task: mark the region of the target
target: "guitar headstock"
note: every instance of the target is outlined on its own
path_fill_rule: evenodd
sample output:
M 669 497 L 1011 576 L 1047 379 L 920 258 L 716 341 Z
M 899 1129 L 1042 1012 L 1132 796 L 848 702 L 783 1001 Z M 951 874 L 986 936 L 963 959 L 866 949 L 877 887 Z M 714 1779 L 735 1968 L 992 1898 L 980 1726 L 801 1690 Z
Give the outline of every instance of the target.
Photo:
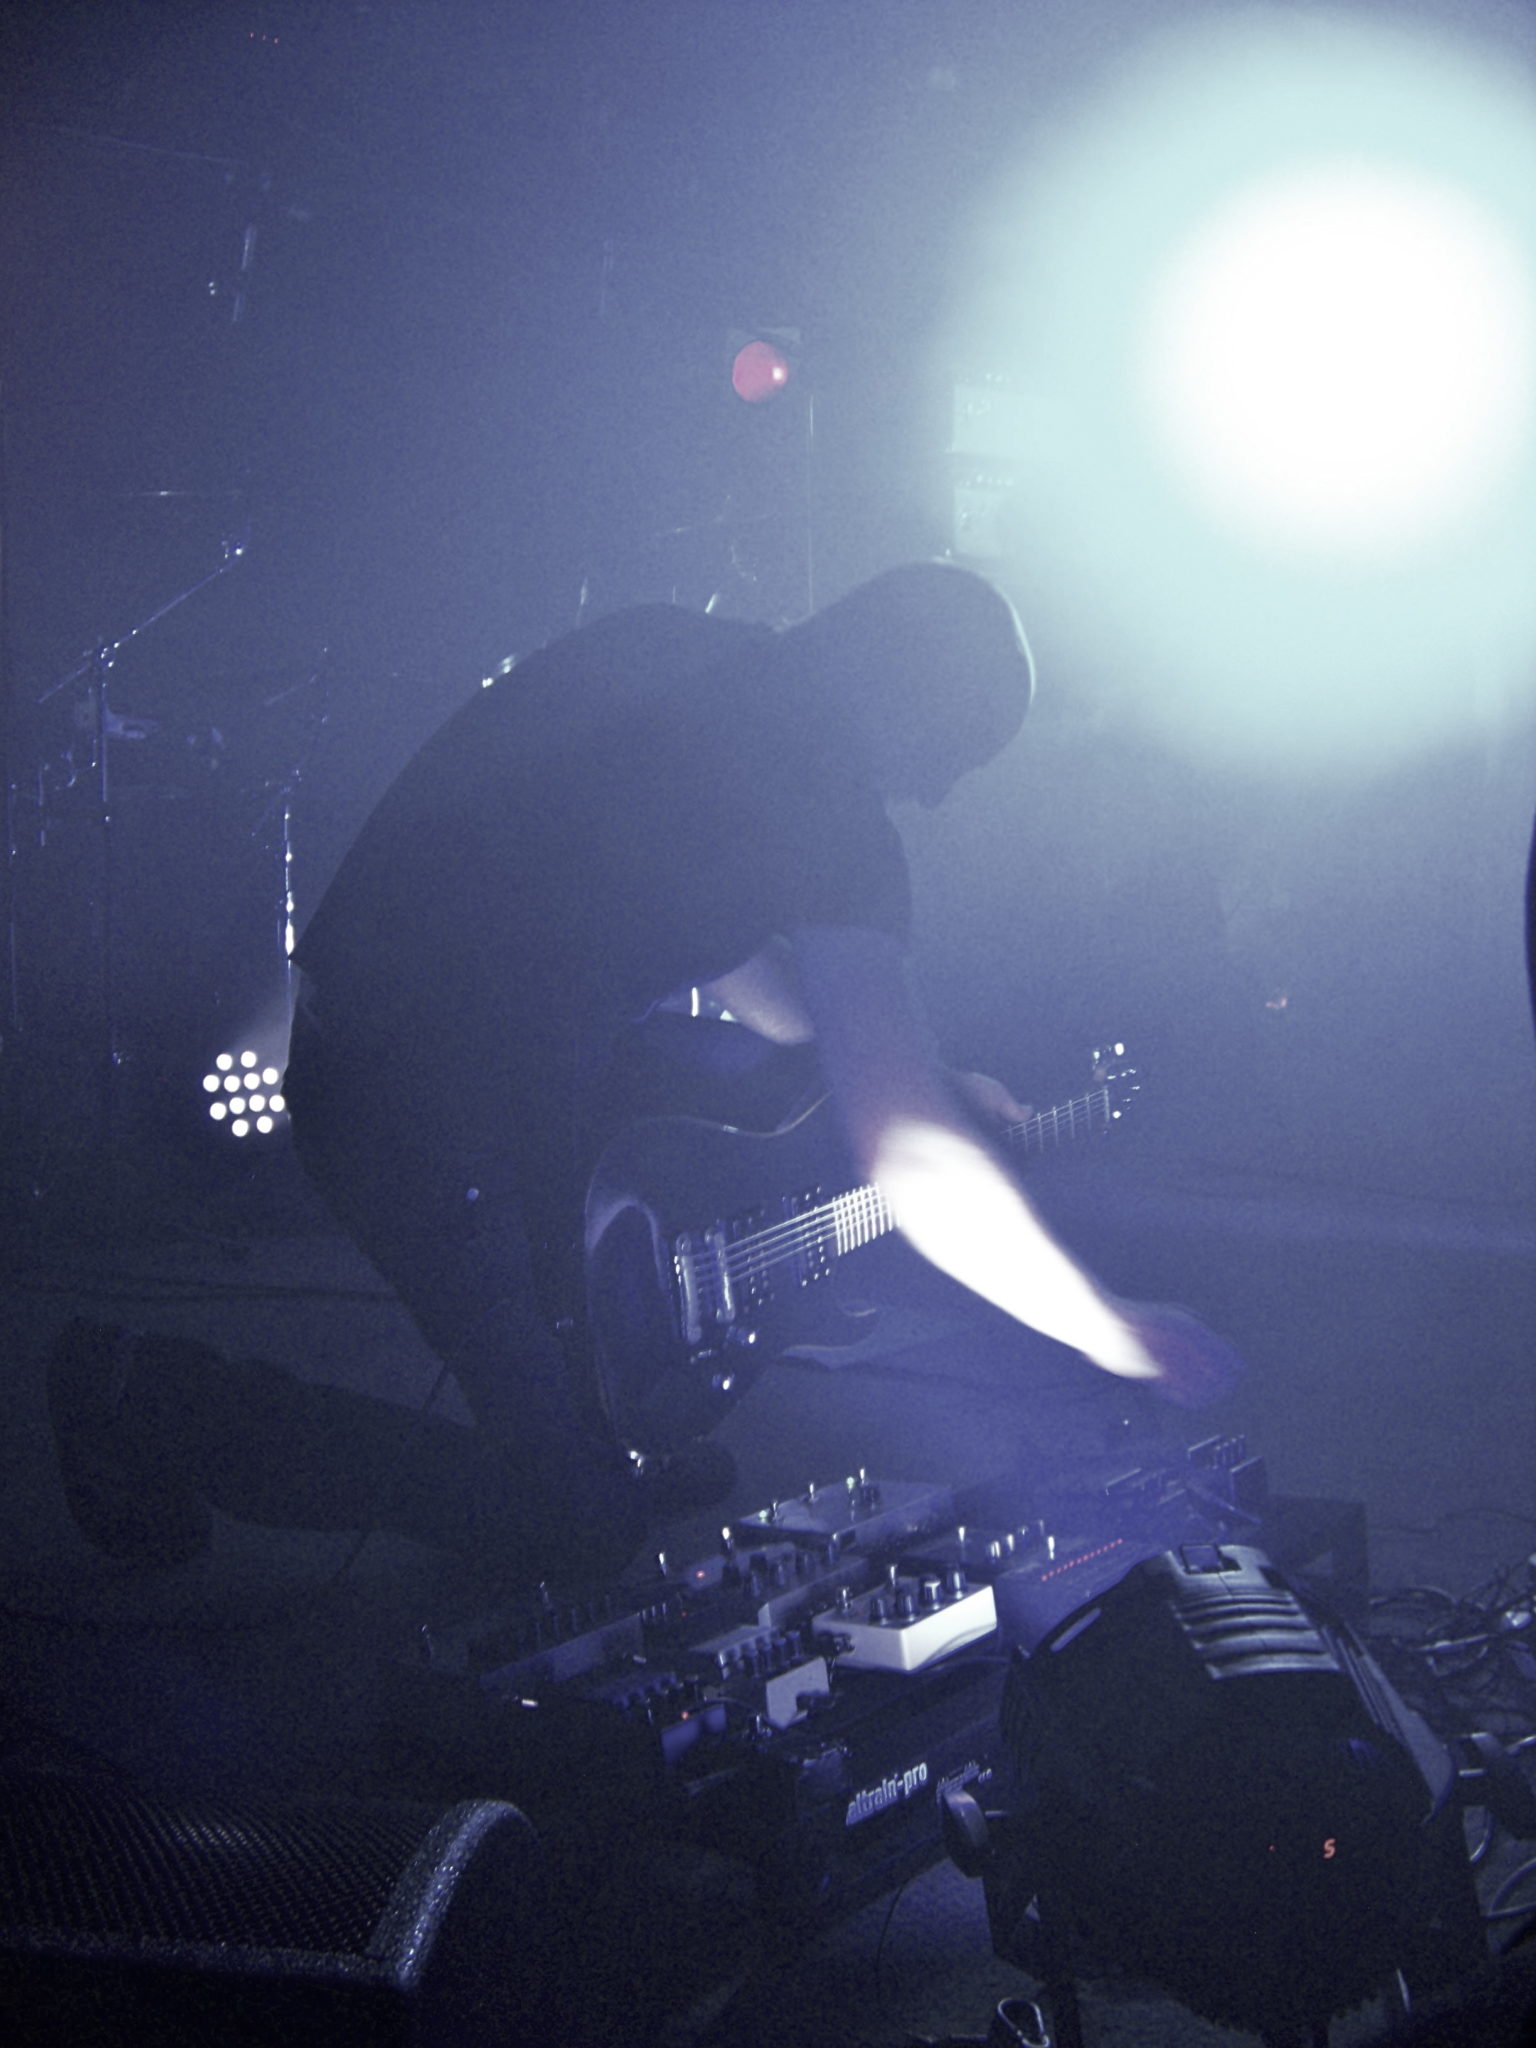
M 1142 1073 L 1129 1057 L 1125 1043 L 1118 1039 L 1110 1039 L 1092 1049 L 1091 1057 L 1093 1081 L 1105 1089 L 1108 1122 L 1117 1121 L 1131 1107 L 1142 1086 Z

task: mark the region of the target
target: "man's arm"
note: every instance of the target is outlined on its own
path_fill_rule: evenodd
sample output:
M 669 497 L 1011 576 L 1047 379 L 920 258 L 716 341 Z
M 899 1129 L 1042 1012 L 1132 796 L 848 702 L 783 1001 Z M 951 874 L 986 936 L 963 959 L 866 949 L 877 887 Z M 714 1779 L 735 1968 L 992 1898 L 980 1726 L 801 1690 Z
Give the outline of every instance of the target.
M 1237 1372 L 1236 1356 L 1192 1318 L 1179 1317 L 1177 1356 L 1166 1343 L 1168 1312 L 1119 1301 L 1100 1285 L 1054 1239 L 933 1056 L 929 1037 L 910 1000 L 900 949 L 890 938 L 862 927 L 804 927 L 792 934 L 801 990 L 819 1042 L 822 1063 L 859 1170 L 886 1195 L 903 1236 L 939 1268 L 1014 1318 L 1082 1352 L 1103 1370 L 1128 1378 L 1162 1381 L 1176 1399 L 1180 1376 L 1188 1398 L 1209 1397 Z
M 788 940 L 778 935 L 741 966 L 698 986 L 697 995 L 738 1023 L 775 1044 L 799 1046 L 815 1041 L 816 1032 L 803 995 L 794 949 Z M 1024 1122 L 1032 1113 L 1031 1106 L 1020 1102 L 1002 1082 L 983 1073 L 946 1070 L 950 1084 L 959 1094 L 962 1104 L 983 1120 L 1004 1124 Z
M 775 937 L 742 965 L 700 986 L 699 994 L 729 1013 L 733 1019 L 771 1042 L 780 1045 L 804 1045 L 814 1037 L 814 1027 L 803 998 L 794 953 L 787 939 Z

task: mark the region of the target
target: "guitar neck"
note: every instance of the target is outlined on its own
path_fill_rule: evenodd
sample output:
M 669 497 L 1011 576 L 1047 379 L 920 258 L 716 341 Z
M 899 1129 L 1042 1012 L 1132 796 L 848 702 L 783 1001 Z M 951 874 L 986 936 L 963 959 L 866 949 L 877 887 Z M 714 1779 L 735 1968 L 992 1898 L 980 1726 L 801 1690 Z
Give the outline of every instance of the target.
M 1111 1119 L 1110 1090 L 1106 1083 L 1007 1127 L 1002 1134 L 1005 1142 L 1019 1147 L 1026 1157 L 1059 1148 L 1062 1144 L 1106 1130 Z
M 727 1254 L 728 1262 L 743 1275 L 777 1260 L 800 1257 L 812 1246 L 824 1257 L 838 1258 L 887 1234 L 896 1227 L 896 1216 L 879 1188 L 870 1183 L 847 1191 L 798 1214 L 792 1221 L 777 1224 L 735 1242 Z M 1004 1128 L 1003 1141 L 1020 1149 L 1027 1158 L 1107 1129 L 1112 1115 L 1109 1086 L 1103 1085 Z

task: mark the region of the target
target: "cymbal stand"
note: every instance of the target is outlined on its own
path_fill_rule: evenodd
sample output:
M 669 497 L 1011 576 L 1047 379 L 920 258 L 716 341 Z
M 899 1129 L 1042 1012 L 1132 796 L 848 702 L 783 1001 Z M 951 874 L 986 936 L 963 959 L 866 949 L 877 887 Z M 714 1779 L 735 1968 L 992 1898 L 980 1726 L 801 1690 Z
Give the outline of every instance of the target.
M 276 902 L 276 940 L 281 963 L 285 1031 L 291 1026 L 297 990 L 293 960 L 295 925 L 293 807 L 323 728 L 327 725 L 330 683 L 327 671 L 330 650 L 324 649 L 319 663 L 304 680 L 265 700 L 268 709 L 302 691 L 320 690 L 320 709 L 314 721 L 309 742 L 283 775 L 267 784 L 270 799 L 250 830 L 250 837 L 257 840 L 274 822 L 277 829 L 275 850 L 279 867 L 279 884 Z M 508 673 L 513 665 L 510 658 L 500 666 L 498 673 Z
M 220 562 L 210 571 L 173 595 L 115 640 L 101 639 L 65 674 L 59 677 L 34 701 L 42 706 L 76 684 L 84 685 L 95 823 L 98 835 L 98 886 L 91 938 L 96 957 L 101 1039 L 96 1115 L 99 1152 L 105 1170 L 115 1178 L 118 1162 L 117 1074 L 123 1062 L 117 984 L 116 854 L 111 746 L 114 740 L 141 739 L 154 729 L 152 722 L 134 719 L 116 711 L 110 700 L 111 677 L 119 655 L 175 610 L 228 573 L 245 558 L 248 542 L 243 534 L 223 539 Z M 7 782 L 7 806 L 13 802 L 14 788 Z M 18 1034 L 25 1023 L 18 1015 Z
M 0 376 L 0 938 L 4 947 L 3 1007 L 0 1011 L 0 1067 L 3 1071 L 5 1053 L 19 1035 L 20 1023 L 16 915 L 16 874 L 17 846 L 12 756 L 14 696 L 10 630 L 8 489 L 9 481 L 9 394 Z

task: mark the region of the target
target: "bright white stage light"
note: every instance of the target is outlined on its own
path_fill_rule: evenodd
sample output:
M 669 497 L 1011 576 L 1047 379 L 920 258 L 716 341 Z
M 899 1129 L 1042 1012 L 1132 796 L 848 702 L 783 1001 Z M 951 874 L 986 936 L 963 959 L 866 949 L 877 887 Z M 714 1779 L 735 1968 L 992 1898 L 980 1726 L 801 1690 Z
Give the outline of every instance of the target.
M 1150 297 L 1141 372 L 1154 435 L 1212 513 L 1281 548 L 1364 558 L 1395 553 L 1449 530 L 1501 488 L 1529 445 L 1535 336 L 1530 276 L 1509 236 L 1463 191 L 1405 169 L 1344 158 L 1289 170 L 1240 189 L 1175 249 Z
M 1042 637 L 1170 740 L 1192 751 L 1326 773 L 1375 768 L 1522 716 L 1536 676 L 1536 101 L 1527 70 L 1494 40 L 1401 17 L 1248 8 L 1208 11 L 1119 46 L 1076 106 L 1034 126 L 978 226 L 970 278 L 943 338 L 946 371 L 1007 391 L 1011 441 L 997 456 L 1010 487 L 988 499 L 987 549 L 1027 592 Z

